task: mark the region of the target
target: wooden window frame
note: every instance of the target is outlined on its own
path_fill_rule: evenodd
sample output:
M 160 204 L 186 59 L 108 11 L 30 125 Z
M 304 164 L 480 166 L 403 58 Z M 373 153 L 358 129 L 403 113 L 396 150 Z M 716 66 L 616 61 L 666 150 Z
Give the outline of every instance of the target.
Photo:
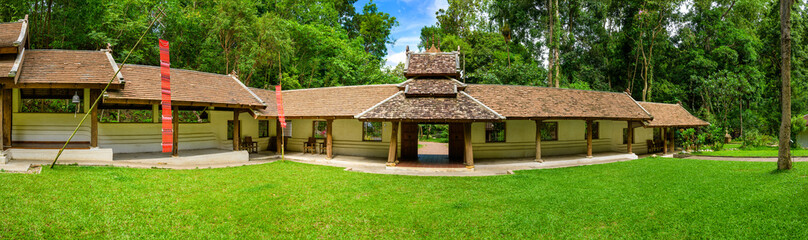
M 316 138 L 317 139 L 323 139 L 327 138 L 327 127 L 328 129 L 327 121 L 321 120 L 315 120 L 313 121 L 312 122 L 312 137 Z M 325 133 L 320 137 L 317 136 L 317 123 L 320 122 L 324 123 L 324 124 L 326 128 L 326 133 Z
M 258 125 L 258 134 L 259 138 L 268 138 L 269 136 L 269 120 L 259 120 Z M 261 127 L 262 124 L 266 124 L 266 128 L 264 130 L 266 131 L 260 131 L 262 130 Z M 266 135 L 263 135 L 264 134 Z
M 506 142 L 507 126 L 506 122 L 486 122 L 485 129 L 485 142 L 488 143 L 502 143 Z M 490 133 L 494 133 L 494 124 L 502 124 L 502 140 L 500 141 L 493 141 L 490 137 Z M 490 124 L 491 128 L 489 130 L 489 126 Z
M 362 125 L 362 141 L 365 142 L 382 142 L 383 140 L 383 136 L 384 124 L 381 122 L 363 122 Z M 372 124 L 376 123 L 380 124 L 381 130 L 381 135 L 378 140 L 368 140 L 367 137 L 367 131 L 366 124 L 372 125 Z
M 541 128 L 542 127 L 541 131 L 543 131 L 547 130 L 547 127 L 545 127 L 549 124 L 555 124 L 555 131 L 554 138 L 552 139 L 547 139 L 541 138 L 541 141 L 558 141 L 559 139 L 558 133 L 559 131 L 559 122 L 554 121 L 552 122 L 542 122 Z

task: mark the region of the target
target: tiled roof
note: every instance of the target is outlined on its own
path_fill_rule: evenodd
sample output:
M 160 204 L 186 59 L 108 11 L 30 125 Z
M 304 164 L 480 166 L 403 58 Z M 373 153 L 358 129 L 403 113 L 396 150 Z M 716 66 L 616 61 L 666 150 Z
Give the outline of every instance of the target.
M 0 47 L 14 47 L 15 42 L 19 39 L 23 26 L 23 22 L 12 22 L 8 23 L 0 23 Z
M 223 105 L 233 107 L 248 107 L 263 108 L 264 104 L 233 76 L 171 68 L 171 93 L 172 101 L 179 105 Z M 121 71 L 126 78 L 126 84 L 124 89 L 110 92 L 104 102 L 124 104 L 130 102 L 140 103 L 144 101 L 159 102 L 161 98 L 161 75 L 159 66 L 130 65 L 126 64 Z
M 457 68 L 458 64 L 458 52 L 424 53 L 417 53 L 407 52 L 407 68 L 405 72 L 405 77 L 426 76 L 460 76 Z
M 489 85 L 469 84 L 464 91 L 470 95 L 500 114 L 508 118 L 556 118 L 583 119 L 587 118 L 625 120 L 649 120 L 653 118 L 644 110 L 629 96 L 623 93 L 578 90 L 557 88 L 503 85 Z
M 359 86 L 332 87 L 294 90 L 283 90 L 284 115 L 288 117 L 351 117 L 362 112 L 398 92 L 396 85 L 365 85 Z M 277 107 L 275 90 L 271 90 L 251 88 L 259 97 L 265 101 L 268 107 L 266 109 L 257 111 L 259 116 L 273 117 L 277 117 Z
M 23 63 L 21 67 L 21 72 L 19 77 L 18 84 L 96 84 L 100 86 L 106 85 L 116 72 L 117 65 L 115 68 L 107 51 L 52 50 L 25 50 Z M 113 82 L 114 85 L 121 85 L 120 79 L 116 78 Z
M 439 121 L 450 120 L 454 121 L 479 120 L 503 120 L 503 117 L 493 111 L 463 92 L 459 93 L 456 98 L 418 97 L 405 97 L 402 91 L 401 92 L 358 115 L 357 118 L 365 120 L 401 120 L 406 121 L 410 120 L 423 121 Z
M 10 77 L 8 76 L 15 62 L 17 55 L 15 54 L 0 54 L 0 78 L 6 77 Z
M 412 79 L 401 84 L 398 86 L 403 87 L 407 96 L 456 96 L 458 91 L 458 87 L 463 87 L 463 84 L 453 79 Z
M 687 127 L 706 126 L 710 124 L 696 117 L 691 114 L 679 104 L 671 104 L 647 102 L 639 102 L 639 104 L 654 116 L 654 119 L 645 123 L 645 127 Z

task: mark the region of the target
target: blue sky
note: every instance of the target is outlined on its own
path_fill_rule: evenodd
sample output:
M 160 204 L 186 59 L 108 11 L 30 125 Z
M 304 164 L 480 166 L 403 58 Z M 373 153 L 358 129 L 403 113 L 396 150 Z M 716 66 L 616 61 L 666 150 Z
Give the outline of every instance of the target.
M 390 14 L 398 20 L 399 26 L 394 28 L 391 33 L 391 37 L 397 41 L 394 45 L 388 45 L 388 50 L 386 59 L 389 66 L 394 66 L 405 60 L 405 49 L 408 44 L 412 50 L 417 50 L 417 46 L 420 41 L 420 31 L 422 27 L 433 25 L 437 22 L 435 12 L 439 9 L 445 9 L 449 6 L 447 0 L 373 0 L 379 10 Z M 360 0 L 355 3 L 356 11 L 361 13 L 363 6 L 370 0 Z

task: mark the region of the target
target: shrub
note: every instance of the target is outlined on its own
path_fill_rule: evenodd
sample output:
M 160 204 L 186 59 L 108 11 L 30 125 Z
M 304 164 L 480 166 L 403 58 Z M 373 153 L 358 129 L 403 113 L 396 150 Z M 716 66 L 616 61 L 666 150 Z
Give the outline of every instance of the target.
M 744 149 L 757 148 L 755 147 L 768 146 L 774 144 L 777 140 L 776 138 L 771 136 L 759 133 L 757 130 L 752 129 L 744 132 L 742 139 L 742 144 L 741 148 Z
M 801 147 L 797 140 L 797 135 L 802 132 L 806 130 L 806 121 L 803 117 L 802 118 L 803 114 L 799 114 L 796 116 L 792 117 L 791 122 L 792 126 L 791 127 L 791 138 L 792 142 L 791 146 L 796 149 Z
M 695 129 L 691 128 L 682 131 L 681 134 L 684 149 L 686 150 L 688 149 L 695 143 L 696 139 L 695 133 Z
M 708 130 L 709 138 L 712 143 L 711 149 L 714 151 L 718 151 L 723 149 L 725 138 L 725 130 L 721 127 L 719 127 L 715 125 L 709 125 Z

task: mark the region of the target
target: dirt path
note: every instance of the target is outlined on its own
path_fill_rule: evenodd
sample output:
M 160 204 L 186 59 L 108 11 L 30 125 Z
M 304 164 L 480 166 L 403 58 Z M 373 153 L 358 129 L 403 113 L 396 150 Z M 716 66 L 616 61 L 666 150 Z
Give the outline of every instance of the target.
M 419 145 L 423 145 L 424 146 L 418 149 L 418 154 L 421 155 L 444 155 L 448 154 L 448 143 L 441 143 L 431 142 L 419 141 L 418 143 Z

